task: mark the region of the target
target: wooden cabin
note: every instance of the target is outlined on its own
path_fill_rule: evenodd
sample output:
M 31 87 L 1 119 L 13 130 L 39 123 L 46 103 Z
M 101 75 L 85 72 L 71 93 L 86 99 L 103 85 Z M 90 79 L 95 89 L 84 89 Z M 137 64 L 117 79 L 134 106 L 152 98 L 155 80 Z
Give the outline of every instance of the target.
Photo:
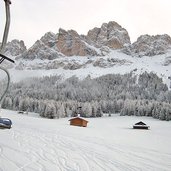
M 141 121 L 133 125 L 133 129 L 149 129 L 149 126 L 148 126 L 144 123 Z
M 87 127 L 87 125 L 88 121 L 80 117 L 76 117 L 69 120 L 70 121 L 70 125 L 76 126 Z

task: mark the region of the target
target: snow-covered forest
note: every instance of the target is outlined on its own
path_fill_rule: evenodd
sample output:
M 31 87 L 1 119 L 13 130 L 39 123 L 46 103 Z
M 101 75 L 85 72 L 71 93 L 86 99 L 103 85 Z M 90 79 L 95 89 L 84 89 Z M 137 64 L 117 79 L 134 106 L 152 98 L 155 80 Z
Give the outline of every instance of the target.
M 118 74 L 110 74 L 93 79 L 89 76 L 82 80 L 81 80 L 74 76 L 64 80 L 59 76 L 54 76 L 39 78 L 32 78 L 16 83 L 11 83 L 9 92 L 2 103 L 2 108 L 24 111 L 36 112 L 40 114 L 40 116 L 50 118 L 59 118 L 69 116 L 75 116 L 79 112 L 85 117 L 99 117 L 103 115 L 103 113 L 119 113 L 122 115 L 151 116 L 163 120 L 171 120 L 171 92 L 168 88 L 156 74 L 144 72 L 142 75 L 136 76 L 131 73 L 122 75 Z M 2 88 L 4 84 L 1 83 Z M 82 110 L 78 111 L 78 108 Z

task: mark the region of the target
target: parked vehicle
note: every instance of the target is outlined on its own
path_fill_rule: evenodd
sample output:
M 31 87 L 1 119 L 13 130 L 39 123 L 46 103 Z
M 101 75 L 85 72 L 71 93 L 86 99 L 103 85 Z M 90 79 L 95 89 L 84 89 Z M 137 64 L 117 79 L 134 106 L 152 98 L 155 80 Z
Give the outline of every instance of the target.
M 0 118 L 0 128 L 6 128 L 10 129 L 12 126 L 12 121 L 10 119 L 6 118 Z

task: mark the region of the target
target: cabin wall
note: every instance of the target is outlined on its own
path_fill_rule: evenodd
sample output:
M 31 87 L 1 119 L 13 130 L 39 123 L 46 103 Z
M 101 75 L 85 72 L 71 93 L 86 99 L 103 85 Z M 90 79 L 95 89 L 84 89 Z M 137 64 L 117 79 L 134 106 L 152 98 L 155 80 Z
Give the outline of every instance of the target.
M 70 122 L 70 125 L 78 126 L 82 126 L 82 121 L 80 120 L 75 120 L 77 119 L 73 120 Z
M 77 119 L 72 120 L 70 121 L 70 125 L 77 126 L 87 127 L 87 122 L 83 120 Z
M 84 126 L 82 127 L 87 127 L 87 122 L 85 121 L 83 121 L 82 125 Z

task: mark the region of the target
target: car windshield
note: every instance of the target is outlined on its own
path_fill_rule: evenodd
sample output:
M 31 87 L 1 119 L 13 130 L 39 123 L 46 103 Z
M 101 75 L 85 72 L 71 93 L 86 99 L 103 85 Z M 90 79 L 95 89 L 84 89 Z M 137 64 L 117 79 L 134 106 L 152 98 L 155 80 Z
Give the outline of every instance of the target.
M 0 118 L 0 123 L 11 124 L 12 123 L 10 119 L 4 118 Z

